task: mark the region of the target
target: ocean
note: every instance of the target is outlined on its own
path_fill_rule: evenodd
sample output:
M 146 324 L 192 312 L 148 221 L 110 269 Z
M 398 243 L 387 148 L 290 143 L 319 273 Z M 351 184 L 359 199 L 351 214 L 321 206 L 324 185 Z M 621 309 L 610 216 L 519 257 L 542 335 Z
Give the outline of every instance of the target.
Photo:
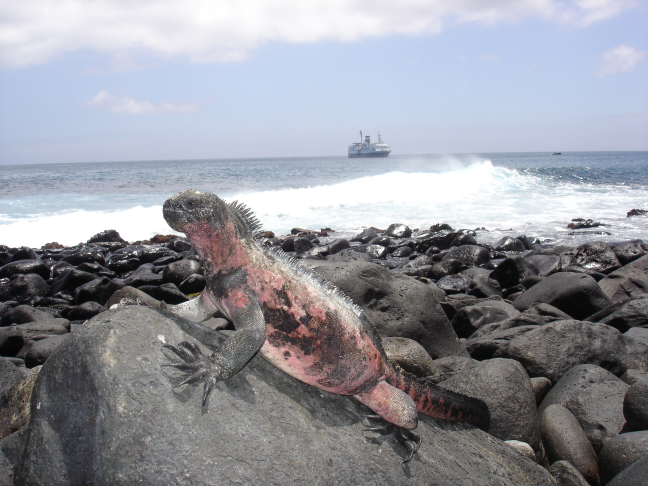
M 648 210 L 648 152 L 573 152 L 555 156 L 548 153 L 523 153 L 428 155 L 392 155 L 385 159 L 350 159 L 346 156 L 83 163 L 32 165 L 0 165 L 0 245 L 39 247 L 51 241 L 73 246 L 104 230 L 115 229 L 128 241 L 145 240 L 156 234 L 173 234 L 163 219 L 161 207 L 166 198 L 188 188 L 212 192 L 229 201 L 240 200 L 252 209 L 265 228 L 281 236 L 295 227 L 312 229 L 333 228 L 332 236 L 349 236 L 370 225 L 382 229 L 393 223 L 407 224 L 413 229 L 427 229 L 434 223 L 447 223 L 456 229 L 478 229 L 477 241 L 492 244 L 505 235 L 537 237 L 549 244 L 575 245 L 594 240 L 613 242 L 640 238 L 648 242 L 648 216 L 626 218 L 626 213 L 635 208 Z M 573 218 L 591 219 L 605 226 L 575 232 L 566 227 Z

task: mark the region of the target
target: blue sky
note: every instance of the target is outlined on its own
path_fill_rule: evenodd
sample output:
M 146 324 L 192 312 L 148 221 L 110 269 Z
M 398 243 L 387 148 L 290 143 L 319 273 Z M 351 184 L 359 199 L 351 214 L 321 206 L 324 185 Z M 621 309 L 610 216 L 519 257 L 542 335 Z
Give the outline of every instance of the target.
M 203 0 L 122 2 L 118 0 L 83 1 L 24 0 L 0 5 L 0 164 L 106 161 L 345 155 L 347 144 L 357 140 L 360 129 L 374 138 L 379 130 L 394 153 L 466 153 L 538 151 L 648 150 L 648 2 L 625 0 L 470 0 L 332 1 Z

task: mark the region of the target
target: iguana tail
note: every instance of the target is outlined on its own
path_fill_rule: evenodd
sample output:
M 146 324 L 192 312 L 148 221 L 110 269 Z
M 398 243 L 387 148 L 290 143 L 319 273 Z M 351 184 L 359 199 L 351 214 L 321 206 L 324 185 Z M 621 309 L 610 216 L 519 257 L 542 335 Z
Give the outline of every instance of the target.
M 384 380 L 389 384 L 404 391 L 413 399 L 419 413 L 435 418 L 447 420 L 468 422 L 475 425 L 486 432 L 490 426 L 490 413 L 487 405 L 481 400 L 444 389 L 426 380 L 417 378 L 401 370 L 386 365 Z

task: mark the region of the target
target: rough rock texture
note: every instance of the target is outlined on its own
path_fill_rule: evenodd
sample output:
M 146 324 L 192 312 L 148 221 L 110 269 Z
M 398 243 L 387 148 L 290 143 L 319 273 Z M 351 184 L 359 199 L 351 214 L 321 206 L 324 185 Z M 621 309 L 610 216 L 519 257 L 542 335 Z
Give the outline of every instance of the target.
M 539 405 L 546 395 L 551 389 L 552 385 L 551 381 L 545 377 L 535 377 L 530 379 L 531 381 L 533 390 L 537 405 Z
M 615 476 L 613 480 L 608 483 L 608 486 L 648 486 L 648 457 L 644 457 L 631 465 L 616 476 Z
M 516 298 L 513 304 L 515 308 L 521 311 L 527 310 L 536 304 L 543 303 L 549 304 L 568 314 L 575 319 L 583 319 L 603 309 L 612 303 L 593 278 L 585 274 L 566 272 L 559 272 L 547 277 Z
M 549 470 L 556 481 L 556 486 L 588 486 L 588 483 L 573 465 L 566 461 L 562 460 L 552 464 Z
M 635 327 L 640 328 L 648 328 L 648 294 L 643 298 L 638 298 L 630 301 L 623 305 L 617 310 L 599 322 L 612 326 L 624 333 L 631 328 Z
M 612 272 L 599 282 L 599 286 L 608 297 L 615 302 L 621 302 L 629 297 L 638 296 L 648 293 L 648 254 Z
M 550 323 L 513 338 L 510 342 L 498 350 L 494 356 L 514 359 L 521 362 L 531 377 L 544 376 L 555 382 L 570 369 L 579 364 L 596 364 L 620 375 L 628 368 L 637 368 L 644 369 L 648 364 L 648 356 L 644 348 L 639 355 L 629 354 L 624 335 L 607 325 L 573 320 L 564 320 Z
M 440 383 L 439 386 L 450 390 L 479 398 L 486 402 L 491 412 L 491 424 L 490 433 L 503 440 L 518 440 L 528 443 L 538 454 L 540 450 L 540 438 L 538 418 L 534 395 L 529 378 L 519 363 L 511 360 L 501 359 L 485 360 L 472 368 L 466 368 L 449 379 Z
M 413 460 L 404 467 L 398 464 L 405 454 L 403 447 L 389 436 L 365 441 L 362 436 L 364 409 L 351 397 L 331 395 L 297 381 L 270 366 L 257 355 L 243 370 L 228 381 L 217 384 L 209 400 L 209 412 L 201 411 L 202 386 L 193 385 L 171 388 L 180 380 L 175 369 L 161 366 L 171 360 L 155 337 L 162 334 L 171 343 L 190 338 L 170 319 L 150 309 L 134 306 L 101 313 L 76 333 L 46 362 L 33 389 L 31 422 L 19 432 L 0 442 L 0 450 L 13 465 L 23 461 L 16 471 L 16 481 L 21 484 L 138 484 L 142 480 L 149 484 L 207 485 L 216 484 L 368 484 L 430 484 L 431 480 L 442 485 L 486 484 L 532 486 L 554 484 L 549 473 L 495 438 L 471 426 L 443 423 L 423 418 L 417 430 L 423 437 L 423 445 Z M 204 328 L 195 327 L 193 333 L 206 332 Z
M 382 336 L 405 337 L 419 342 L 434 359 L 450 355 L 467 356 L 465 349 L 458 339 L 439 303 L 444 294 L 432 284 L 425 284 L 411 277 L 392 272 L 376 264 L 358 261 L 340 264 L 332 262 L 315 267 L 314 271 L 336 286 L 350 298 L 357 305 L 362 308 Z
M 424 377 L 437 374 L 436 367 L 431 357 L 419 343 L 410 339 L 397 337 L 387 337 L 383 339 L 383 347 L 389 360 L 397 364 L 406 371 L 417 376 Z
M 648 457 L 648 431 L 641 431 L 618 435 L 605 444 L 599 456 L 599 465 L 602 484 L 606 484 L 619 473 L 630 465 L 644 457 Z
M 648 379 L 643 379 L 631 385 L 626 392 L 623 403 L 623 413 L 628 423 L 628 426 L 633 430 L 648 430 Z
M 521 313 L 510 304 L 502 301 L 489 301 L 473 305 L 464 307 L 458 311 L 452 320 L 453 327 L 459 337 L 468 337 L 481 327 L 487 324 L 501 321 L 518 316 Z
M 28 422 L 30 415 L 30 400 L 34 384 L 41 368 L 40 366 L 24 372 L 20 377 L 13 385 L 9 387 L 0 394 L 0 438 L 3 438 L 18 430 Z
M 625 421 L 623 414 L 623 399 L 629 386 L 621 380 L 607 371 L 597 366 L 591 365 L 580 365 L 571 369 L 558 381 L 539 406 L 540 414 L 550 405 L 559 404 L 570 410 L 578 420 L 595 450 L 598 453 L 609 439 L 619 434 L 624 425 Z
M 567 461 L 574 466 L 579 473 L 591 484 L 599 484 L 599 472 L 596 453 L 577 419 L 568 409 L 561 405 L 554 404 L 545 408 L 540 415 L 540 428 L 543 442 L 549 463 L 552 464 L 557 461 Z

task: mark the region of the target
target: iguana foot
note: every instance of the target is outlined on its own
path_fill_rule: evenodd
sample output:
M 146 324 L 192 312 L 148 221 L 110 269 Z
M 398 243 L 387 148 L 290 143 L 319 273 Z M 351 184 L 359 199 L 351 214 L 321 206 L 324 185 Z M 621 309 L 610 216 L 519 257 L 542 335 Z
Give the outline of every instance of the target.
M 166 343 L 164 336 L 158 335 L 158 339 L 164 347 L 170 350 L 184 361 L 162 365 L 172 367 L 191 374 L 186 378 L 175 386 L 176 387 L 187 384 L 191 384 L 204 380 L 204 389 L 203 393 L 202 406 L 206 408 L 207 399 L 217 381 L 221 381 L 224 370 L 209 356 L 205 355 L 195 343 L 188 341 L 182 341 L 176 346 Z
M 377 415 L 368 415 L 367 420 L 379 422 L 380 424 L 372 427 L 364 428 L 365 431 L 375 432 L 382 435 L 393 434 L 397 441 L 407 450 L 407 456 L 401 463 L 403 464 L 409 462 L 420 448 L 422 440 L 420 436 L 405 428 L 397 426 L 386 421 L 381 417 Z

